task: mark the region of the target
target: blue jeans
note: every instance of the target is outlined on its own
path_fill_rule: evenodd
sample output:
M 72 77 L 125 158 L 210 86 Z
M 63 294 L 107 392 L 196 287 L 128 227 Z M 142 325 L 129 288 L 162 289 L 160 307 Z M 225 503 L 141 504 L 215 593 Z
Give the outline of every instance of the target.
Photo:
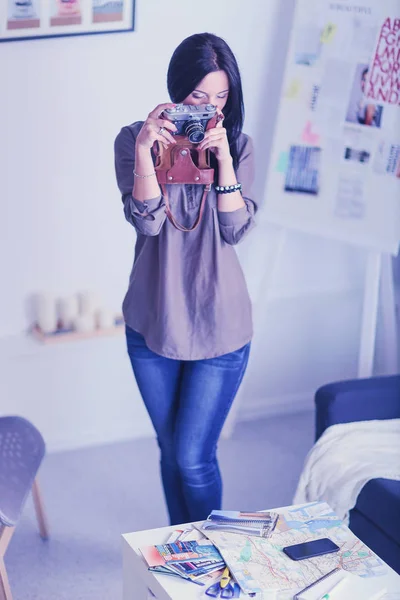
M 153 352 L 147 347 L 143 336 L 126 326 L 126 334 L 128 351 L 137 384 L 154 427 L 161 455 L 161 474 L 171 525 L 206 519 L 211 510 L 221 508 L 222 492 L 222 481 L 216 456 L 217 444 L 223 425 L 241 382 L 248 362 L 250 343 L 235 351 L 215 358 L 192 361 L 183 361 L 166 358 Z

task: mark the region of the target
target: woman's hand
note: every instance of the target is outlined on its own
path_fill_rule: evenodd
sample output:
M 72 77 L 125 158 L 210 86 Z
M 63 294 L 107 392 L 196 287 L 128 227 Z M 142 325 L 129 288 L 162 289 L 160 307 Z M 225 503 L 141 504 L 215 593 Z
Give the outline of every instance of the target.
M 210 129 L 205 132 L 205 136 L 202 142 L 197 146 L 201 150 L 209 148 L 214 153 L 218 161 L 224 161 L 231 158 L 229 143 L 226 130 L 223 126 L 223 119 L 217 123 L 216 127 Z M 219 115 L 223 116 L 222 110 L 217 109 Z
M 160 141 L 165 148 L 171 143 L 175 144 L 176 143 L 170 131 L 176 131 L 177 129 L 175 125 L 169 120 L 160 118 L 160 116 L 165 109 L 174 107 L 176 105 L 172 103 L 165 103 L 157 106 L 154 110 L 150 112 L 139 133 L 136 139 L 136 145 L 142 148 L 151 149 L 155 141 Z

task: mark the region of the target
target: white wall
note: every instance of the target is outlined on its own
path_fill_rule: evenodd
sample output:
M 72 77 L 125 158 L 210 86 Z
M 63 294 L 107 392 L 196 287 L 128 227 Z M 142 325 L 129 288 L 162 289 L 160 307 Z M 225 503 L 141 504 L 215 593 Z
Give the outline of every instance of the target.
M 254 10 L 243 10 L 243 2 L 221 0 L 194 18 L 192 3 L 138 0 L 136 33 L 41 40 L 1 44 L 0 50 L 0 76 L 4 93 L 0 95 L 0 113 L 2 120 L 0 147 L 2 213 L 0 243 L 0 272 L 6 274 L 7 293 L 1 297 L 0 335 L 13 334 L 25 328 L 24 298 L 29 292 L 43 288 L 51 288 L 58 293 L 90 285 L 98 288 L 114 307 L 118 307 L 125 289 L 135 234 L 123 221 L 113 168 L 113 140 L 122 125 L 144 118 L 157 103 L 168 100 L 166 88 L 166 71 L 171 53 L 182 38 L 195 32 L 210 29 L 226 37 L 237 53 L 243 72 L 248 114 L 247 129 L 258 137 L 256 124 L 265 74 L 265 54 L 271 51 L 269 45 L 274 37 L 276 2 L 254 2 Z M 276 90 L 265 96 L 266 108 L 272 102 L 276 104 Z M 269 136 L 273 126 L 266 110 L 265 127 Z M 256 45 L 248 43 L 253 36 L 258 38 Z M 180 15 L 171 21 L 170 14 Z
M 159 0 L 137 0 L 136 32 L 0 44 L 1 118 L 0 155 L 0 267 L 2 292 L 0 296 L 0 410 L 4 413 L 17 412 L 30 418 L 41 428 L 51 449 L 72 447 L 152 432 L 131 374 L 122 337 L 99 341 L 80 342 L 43 348 L 21 336 L 27 325 L 25 302 L 30 293 L 43 289 L 62 294 L 88 288 L 97 289 L 113 309 L 119 310 L 133 257 L 134 231 L 124 220 L 114 176 L 113 141 L 122 125 L 144 118 L 155 105 L 168 99 L 165 82 L 169 58 L 176 45 L 189 34 L 208 30 L 223 36 L 235 51 L 242 71 L 247 114 L 245 130 L 255 139 L 257 155 L 257 191 L 261 201 L 287 42 L 292 16 L 293 0 L 256 0 L 246 5 L 240 0 L 218 0 L 194 14 L 193 3 Z M 360 305 L 364 259 L 363 252 L 342 244 L 290 232 L 270 298 L 258 297 L 263 277 L 270 264 L 276 230 L 263 225 L 238 249 L 256 305 L 257 322 L 252 358 L 238 411 L 239 417 L 310 406 L 316 386 L 328 380 L 355 375 L 360 322 Z

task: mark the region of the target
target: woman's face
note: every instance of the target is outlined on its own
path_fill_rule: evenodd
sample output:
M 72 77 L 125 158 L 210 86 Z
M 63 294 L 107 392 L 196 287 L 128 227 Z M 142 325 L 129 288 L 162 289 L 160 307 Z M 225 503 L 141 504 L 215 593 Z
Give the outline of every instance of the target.
M 222 111 L 228 99 L 229 91 L 229 81 L 225 71 L 219 70 L 208 74 L 197 86 L 195 90 L 193 90 L 191 94 L 184 99 L 183 104 L 188 104 L 197 105 L 210 103 L 216 106 Z

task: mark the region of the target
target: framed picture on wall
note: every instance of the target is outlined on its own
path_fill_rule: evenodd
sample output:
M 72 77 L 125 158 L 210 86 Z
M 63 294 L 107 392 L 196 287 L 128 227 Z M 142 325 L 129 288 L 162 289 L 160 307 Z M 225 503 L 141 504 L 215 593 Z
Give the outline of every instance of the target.
M 37 39 L 52 37 L 57 37 L 133 31 L 135 19 L 135 0 L 0 0 L 0 42 Z

